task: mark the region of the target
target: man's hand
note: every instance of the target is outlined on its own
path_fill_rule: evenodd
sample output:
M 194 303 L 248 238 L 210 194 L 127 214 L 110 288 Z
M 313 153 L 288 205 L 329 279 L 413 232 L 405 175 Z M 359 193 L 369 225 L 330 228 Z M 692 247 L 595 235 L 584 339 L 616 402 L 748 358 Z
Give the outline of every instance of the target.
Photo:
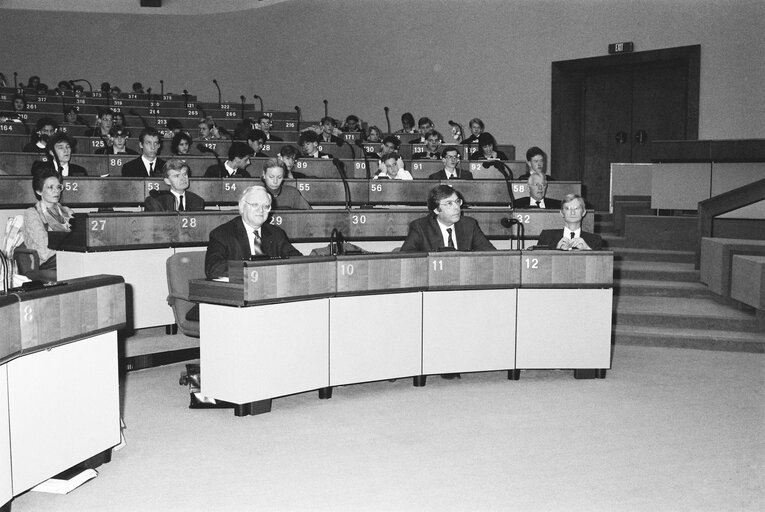
M 592 250 L 590 246 L 580 237 L 570 238 L 563 237 L 558 243 L 556 247 L 557 249 L 570 251 L 571 250 Z

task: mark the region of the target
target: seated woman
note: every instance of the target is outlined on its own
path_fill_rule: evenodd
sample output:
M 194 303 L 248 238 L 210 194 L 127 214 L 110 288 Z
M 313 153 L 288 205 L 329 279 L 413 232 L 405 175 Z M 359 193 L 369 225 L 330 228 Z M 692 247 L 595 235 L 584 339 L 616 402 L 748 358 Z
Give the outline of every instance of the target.
M 65 132 L 57 132 L 49 138 L 46 148 L 46 152 L 45 159 L 36 161 L 32 164 L 31 173 L 33 176 L 38 173 L 44 168 L 51 167 L 58 172 L 64 177 L 69 176 L 87 176 L 87 171 L 82 167 L 78 165 L 70 163 L 74 142 L 72 138 Z
M 295 187 L 283 184 L 284 177 L 286 170 L 285 164 L 274 158 L 271 158 L 264 162 L 263 173 L 261 179 L 272 199 L 272 208 L 277 209 L 298 209 L 305 210 L 312 209 L 310 205 Z
M 32 183 L 33 190 L 38 200 L 34 206 L 25 210 L 24 215 L 23 235 L 26 248 L 37 252 L 40 263 L 40 275 L 35 277 L 50 281 L 56 281 L 56 264 L 55 251 L 48 248 L 48 232 L 55 231 L 70 231 L 70 221 L 73 216 L 73 212 L 70 208 L 60 205 L 59 201 L 63 187 L 61 174 L 49 166 L 44 168 L 40 172 L 33 176 Z
M 508 159 L 504 153 L 500 151 L 496 151 L 496 145 L 494 137 L 489 132 L 483 132 L 478 138 L 478 143 L 479 149 L 470 155 L 469 160 L 494 160 L 507 161 Z
M 176 156 L 185 156 L 189 155 L 193 142 L 191 136 L 185 132 L 182 131 L 176 134 L 175 134 L 171 142 L 171 153 Z
M 365 142 L 382 142 L 382 132 L 378 126 L 374 125 L 368 128 L 368 132 L 365 139 Z

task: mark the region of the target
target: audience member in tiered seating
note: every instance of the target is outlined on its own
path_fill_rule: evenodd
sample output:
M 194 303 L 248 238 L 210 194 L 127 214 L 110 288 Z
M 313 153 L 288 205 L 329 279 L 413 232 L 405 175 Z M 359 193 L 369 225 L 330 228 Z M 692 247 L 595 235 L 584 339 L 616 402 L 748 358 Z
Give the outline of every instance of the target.
M 343 133 L 350 132 L 362 132 L 362 127 L 359 118 L 355 115 L 348 115 L 345 120 L 344 125 L 340 129 Z
M 54 231 L 59 232 L 70 231 L 70 221 L 73 216 L 73 211 L 69 208 L 61 205 L 59 201 L 63 188 L 61 175 L 48 165 L 32 178 L 32 188 L 38 200 L 35 205 L 24 211 L 23 235 L 26 248 L 36 251 L 40 262 L 39 269 L 43 275 L 47 274 L 48 280 L 54 281 L 56 276 L 56 262 L 55 251 L 48 248 L 48 232 Z
M 529 196 L 515 199 L 514 206 L 517 209 L 530 208 L 557 209 L 561 209 L 561 201 L 546 197 L 548 182 L 546 175 L 541 173 L 532 173 L 528 178 Z
M 43 169 L 51 167 L 58 172 L 64 177 L 71 176 L 87 176 L 87 171 L 83 167 L 71 163 L 72 148 L 75 146 L 74 140 L 65 132 L 58 132 L 49 137 L 46 147 L 46 155 L 44 160 L 39 160 L 34 162 L 31 169 L 31 174 L 34 176 L 40 173 Z
M 306 158 L 315 158 L 330 159 L 334 157 L 331 154 L 318 151 L 319 137 L 314 131 L 309 130 L 300 133 L 298 144 L 302 149 L 302 153 L 301 157 Z
M 268 141 L 274 141 L 276 142 L 284 140 L 277 136 L 272 135 L 270 132 L 273 125 L 272 121 L 270 117 L 266 115 L 261 115 L 258 119 L 258 125 L 260 125 L 255 127 L 263 131 L 266 135 Z
M 443 154 L 444 169 L 430 175 L 427 179 L 436 180 L 467 179 L 472 180 L 474 175 L 468 170 L 462 170 L 459 168 L 460 158 L 460 152 L 459 148 L 453 146 L 449 146 L 444 149 Z
M 272 207 L 276 209 L 296 209 L 305 210 L 312 209 L 310 205 L 295 187 L 283 183 L 286 172 L 285 166 L 278 159 L 272 158 L 264 162 L 261 179 L 272 199 Z
M 113 99 L 117 99 L 121 97 L 122 92 L 120 88 L 116 86 L 113 86 L 110 91 L 110 94 Z
M 586 213 L 584 198 L 577 194 L 567 194 L 563 201 L 560 213 L 564 220 L 564 228 L 556 230 L 544 230 L 539 234 L 538 245 L 564 250 L 601 250 L 603 246 L 602 238 L 597 234 L 585 232 L 581 229 L 581 222 Z
M 228 277 L 228 260 L 246 260 L 255 255 L 286 258 L 302 255 L 292 246 L 285 232 L 278 227 L 267 222 L 271 208 L 271 197 L 263 186 L 251 186 L 244 191 L 239 201 L 240 216 L 229 221 L 211 231 L 205 259 L 205 271 L 207 278 Z
M 72 91 L 72 85 L 69 81 L 65 80 L 62 80 L 58 82 L 57 86 L 57 90 L 61 93 Z
M 145 94 L 144 88 L 141 82 L 134 82 L 132 85 L 132 92 L 136 94 Z
M 460 144 L 476 144 L 480 135 L 482 134 L 485 128 L 484 122 L 478 118 L 474 118 L 469 121 L 469 128 L 471 132 L 471 135 L 460 142 Z
M 391 153 L 397 153 L 400 145 L 400 141 L 395 135 L 389 135 L 383 139 L 379 153 L 373 153 L 367 156 L 375 157 L 378 158 L 378 168 L 383 167 L 383 161 L 385 157 Z M 399 154 L 399 168 L 404 170 L 404 163 Z
M 171 153 L 176 156 L 185 156 L 189 155 L 193 142 L 193 140 L 189 134 L 185 132 L 181 132 L 176 134 L 175 134 L 171 142 Z
M 372 179 L 376 179 L 412 180 L 413 178 L 411 174 L 403 168 L 403 161 L 397 152 L 392 152 L 383 157 L 378 166 L 378 170 Z
M 4 122 L 23 123 L 23 121 L 19 115 L 19 113 L 23 112 L 26 108 L 26 102 L 25 97 L 19 94 L 15 94 L 13 97 L 13 102 L 14 112 L 0 112 L 0 122 Z
M 174 158 L 167 161 L 163 167 L 164 182 L 170 186 L 170 190 L 157 191 L 152 189 L 150 196 L 146 197 L 144 207 L 147 212 L 199 211 L 206 209 L 204 199 L 188 190 L 190 184 L 189 167 L 184 160 Z
M 77 108 L 75 106 L 71 106 L 66 109 L 64 113 L 64 117 L 65 123 L 72 124 L 81 124 L 81 121 L 79 117 Z
M 123 127 L 113 126 L 110 132 L 109 139 L 109 143 L 106 147 L 97 149 L 94 154 L 125 155 L 138 155 L 137 152 L 127 147 L 126 144 L 130 134 L 129 130 Z
M 278 161 L 284 165 L 286 171 L 285 175 L 285 179 L 291 179 L 306 178 L 305 174 L 295 171 L 296 163 L 299 157 L 299 152 L 293 145 L 284 145 L 281 149 L 277 157 Z
M 478 143 L 479 149 L 471 154 L 469 158 L 471 160 L 494 160 L 507 161 L 508 159 L 504 152 L 498 151 L 496 149 L 496 143 L 494 138 L 489 132 L 483 132 L 478 138 Z
M 84 97 L 84 86 L 78 84 L 74 86 L 74 94 L 76 98 L 80 98 Z
M 416 133 L 415 127 L 415 123 L 414 118 L 412 114 L 406 111 L 401 117 L 402 128 L 396 131 L 395 133 L 400 134 L 411 134 Z
M 527 179 L 533 173 L 539 173 L 546 174 L 546 153 L 538 147 L 535 146 L 528 149 L 526 153 L 527 172 L 519 177 L 518 179 Z M 548 180 L 552 181 L 553 177 L 547 176 Z
M 45 95 L 48 93 L 49 89 L 48 85 L 44 83 L 40 83 L 37 88 L 36 90 L 37 94 L 41 95 Z
M 29 77 L 26 87 L 27 88 L 36 90 L 38 87 L 40 83 L 40 77 L 35 75 Z
M 257 129 L 250 131 L 247 137 L 247 144 L 252 148 L 254 156 L 260 158 L 269 158 L 269 155 L 262 151 L 262 149 L 265 144 L 267 139 L 265 134 L 262 130 Z
M 365 138 L 365 142 L 381 142 L 383 135 L 382 130 L 378 126 L 374 125 L 368 128 L 367 133 Z
M 177 135 L 177 134 L 182 132 L 184 128 L 181 122 L 177 119 L 169 119 L 166 126 L 167 130 L 173 134 L 173 136 Z
M 119 127 L 126 126 L 124 114 L 120 112 L 115 112 L 113 115 L 113 127 Z
M 141 156 L 129 162 L 122 167 L 122 176 L 129 177 L 157 177 L 162 176 L 162 171 L 165 161 L 157 156 L 161 146 L 161 134 L 155 129 L 150 127 L 142 130 L 139 136 L 139 146 L 141 150 Z
M 336 126 L 336 121 L 332 118 L 327 116 L 322 118 L 320 122 L 321 126 L 321 131 L 319 134 L 319 143 L 325 143 L 344 144 L 343 140 L 335 134 L 337 133 L 341 133 Z
M 418 128 L 419 138 L 411 139 L 408 143 L 412 144 L 425 143 L 426 141 L 427 133 L 434 129 L 434 123 L 427 117 L 423 117 L 418 120 Z
M 486 237 L 475 219 L 461 215 L 462 200 L 455 189 L 447 185 L 438 185 L 431 190 L 428 195 L 427 206 L 431 214 L 416 220 L 410 223 L 407 236 L 401 248 L 401 252 L 433 252 L 446 248 L 450 248 L 460 251 L 489 251 L 496 250 Z
M 214 123 L 210 117 L 206 119 L 202 119 L 198 124 L 200 140 L 205 141 L 221 140 L 222 138 L 218 127 Z
M 1 72 L 0 73 L 0 87 L 8 87 L 8 82 L 5 75 Z
M 442 158 L 441 145 L 443 141 L 442 135 L 437 130 L 432 130 L 427 133 L 425 142 L 426 146 L 425 151 L 413 154 L 411 159 L 416 160 L 426 159 L 437 160 Z
M 250 158 L 253 154 L 252 148 L 243 142 L 235 141 L 230 146 L 228 152 L 228 160 L 221 163 L 210 166 L 205 172 L 204 177 L 221 178 L 249 178 L 252 176 L 246 171 L 246 167 L 250 165 Z
M 85 136 L 91 137 L 108 138 L 113 124 L 113 118 L 114 112 L 109 109 L 105 110 L 101 110 L 98 115 L 96 123 L 94 127 L 86 132 Z
M 35 153 L 46 154 L 46 146 L 50 136 L 57 132 L 58 127 L 57 123 L 51 118 L 47 117 L 41 117 L 36 123 L 36 129 L 31 138 L 31 141 L 23 147 L 23 152 L 28 153 Z

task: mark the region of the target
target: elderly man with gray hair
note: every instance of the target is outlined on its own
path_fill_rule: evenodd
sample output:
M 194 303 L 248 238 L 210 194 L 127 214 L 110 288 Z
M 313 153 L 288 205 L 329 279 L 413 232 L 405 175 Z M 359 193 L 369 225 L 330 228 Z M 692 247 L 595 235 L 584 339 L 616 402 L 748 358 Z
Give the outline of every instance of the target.
M 529 191 L 529 196 L 516 199 L 513 206 L 517 209 L 539 208 L 556 210 L 561 208 L 561 202 L 555 199 L 547 198 L 546 195 L 548 184 L 547 176 L 540 173 L 531 173 L 527 180 Z

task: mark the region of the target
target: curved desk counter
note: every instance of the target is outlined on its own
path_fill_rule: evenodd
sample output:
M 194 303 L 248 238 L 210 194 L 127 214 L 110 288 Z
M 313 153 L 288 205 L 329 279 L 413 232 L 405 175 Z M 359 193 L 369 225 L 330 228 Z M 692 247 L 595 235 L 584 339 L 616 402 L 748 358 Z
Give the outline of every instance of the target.
M 125 293 L 122 277 L 102 275 L 72 280 L 64 284 L 31 291 L 22 291 L 0 296 L 0 324 L 2 328 L 0 339 L 0 505 L 53 476 L 118 444 L 120 440 L 118 365 L 116 330 L 125 324 Z
M 459 252 L 362 255 L 265 261 L 231 262 L 229 282 L 191 280 L 190 297 L 200 302 L 200 348 L 204 395 L 234 403 L 237 416 L 270 411 L 272 398 L 318 389 L 321 398 L 329 398 L 333 386 L 413 376 L 415 385 L 425 385 L 427 374 L 508 370 L 508 378 L 518 379 L 520 369 L 573 369 L 577 378 L 603 378 L 610 367 L 613 254 L 609 252 L 498 251 L 469 253 Z M 539 311 L 552 312 L 540 323 Z

